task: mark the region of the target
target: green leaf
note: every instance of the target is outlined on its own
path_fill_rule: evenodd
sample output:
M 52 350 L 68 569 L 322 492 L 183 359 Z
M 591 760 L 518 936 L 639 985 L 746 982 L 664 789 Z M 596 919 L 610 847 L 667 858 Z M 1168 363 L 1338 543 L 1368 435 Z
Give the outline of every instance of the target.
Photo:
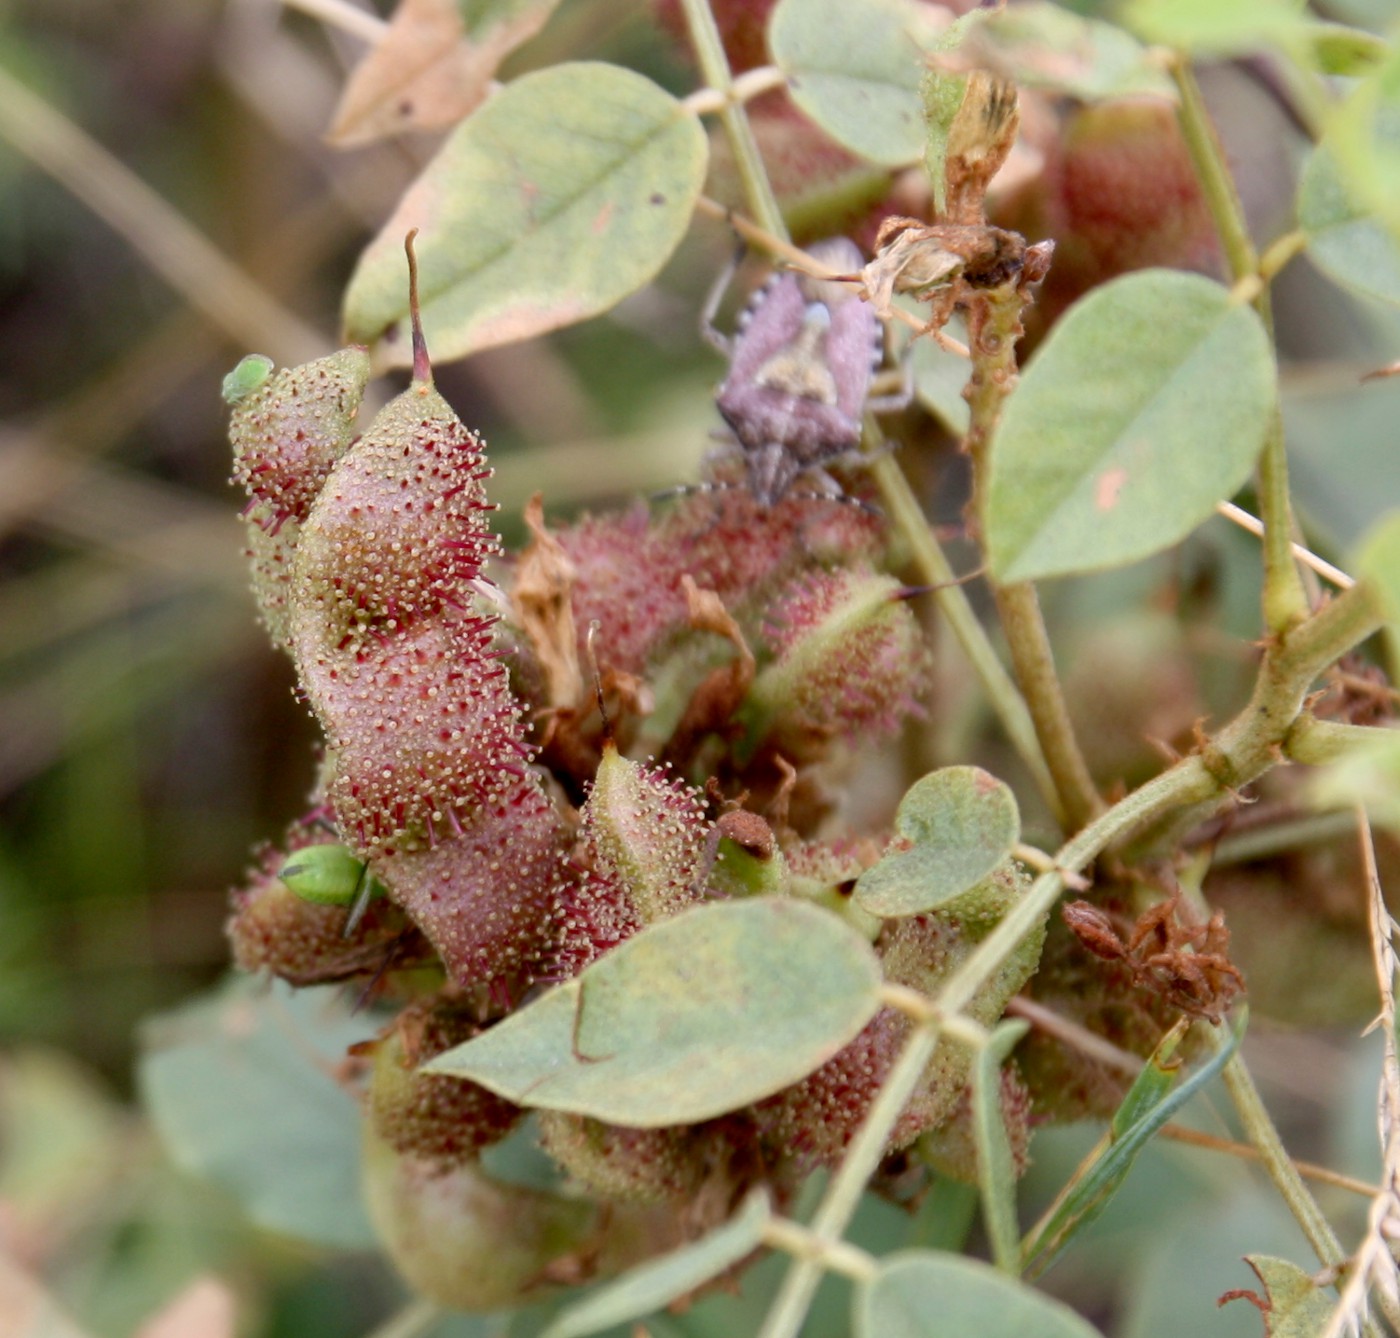
M 880 966 L 869 944 L 830 913 L 810 904 L 774 898 L 702 906 L 649 927 L 621 944 L 573 980 L 559 986 L 482 1035 L 439 1056 L 427 1069 L 469 1078 L 525 1106 L 572 1111 L 626 1126 L 646 1128 L 697 1122 L 741 1107 L 793 1084 L 828 1060 L 857 1035 L 879 1007 Z
M 1344 100 L 1329 111 L 1323 143 L 1336 162 L 1346 183 L 1347 193 L 1363 213 L 1374 214 L 1395 233 L 1400 234 L 1400 47 L 1391 46 L 1382 62 L 1363 78 L 1353 81 Z
M 864 0 L 857 6 L 845 0 L 780 0 L 769 21 L 768 40 L 773 61 L 788 77 L 790 94 L 799 107 L 837 142 L 862 157 L 887 166 L 903 166 L 920 159 L 924 148 L 924 125 L 920 93 L 924 64 L 919 51 L 928 30 L 927 16 L 913 0 Z
M 628 70 L 600 62 L 556 65 L 515 80 L 457 128 L 404 196 L 396 212 L 360 258 L 345 297 L 345 326 L 350 340 L 375 345 L 398 366 L 411 363 L 404 236 L 416 226 L 423 322 L 429 349 L 439 362 L 531 336 L 600 314 L 653 279 L 685 233 L 707 169 L 707 139 L 697 118 L 652 82 Z
M 1383 38 L 1366 30 L 1335 22 L 1314 22 L 1307 27 L 1307 39 L 1318 71 L 1329 76 L 1357 77 L 1367 74 L 1384 60 L 1390 52 L 1390 45 Z
M 1118 566 L 1149 556 L 1183 539 L 1245 481 L 1262 445 L 1275 405 L 1275 370 L 1270 341 L 1253 309 L 1232 303 L 1225 288 L 1196 274 L 1149 269 L 1122 277 L 1091 292 L 1055 326 L 1011 398 L 992 444 L 985 522 L 990 566 L 1000 581 L 1013 582 Z
M 1138 1075 L 1111 1122 L 1109 1132 L 1096 1157 L 1080 1171 L 1043 1227 L 1023 1243 L 1022 1254 L 1027 1276 L 1036 1277 L 1046 1271 L 1073 1236 L 1098 1217 L 1127 1176 L 1137 1156 L 1156 1132 L 1197 1092 L 1217 1075 L 1237 1049 L 1248 1020 L 1244 1010 L 1232 1035 L 1200 1069 L 1179 1085 L 1180 1067 L 1174 1054 L 1186 1029 L 1183 1023 L 1168 1032 Z
M 738 1211 L 727 1223 L 687 1246 L 639 1266 L 560 1313 L 539 1338 L 580 1338 L 652 1314 L 716 1277 L 742 1260 L 760 1245 L 771 1211 L 766 1191 L 752 1191 Z
M 1147 42 L 1178 48 L 1198 54 L 1229 55 L 1256 54 L 1261 46 L 1296 43 L 1303 37 L 1309 21 L 1295 0 L 1231 0 L 1223 5 L 1219 0 L 1133 0 L 1116 12 L 1123 25 Z
M 342 992 L 332 987 L 294 991 L 282 983 L 239 978 L 215 994 L 150 1020 L 143 1030 L 139 1079 L 146 1107 L 177 1165 L 228 1190 L 257 1224 L 306 1240 L 348 1248 L 372 1247 L 376 1239 L 361 1202 L 360 1177 L 361 1116 L 357 1098 L 330 1076 L 349 1045 L 372 1036 L 376 1024 L 367 1016 L 352 1017 Z
M 996 53 L 997 67 L 1020 86 L 1038 88 L 1088 101 L 1122 96 L 1147 95 L 1176 99 L 1173 84 L 1156 60 L 1139 41 L 1121 27 L 1070 12 L 1056 4 L 1034 0 L 992 13 L 977 33 L 977 46 L 984 44 Z
M 913 847 L 888 854 L 856 881 L 855 900 L 865 910 L 884 917 L 905 916 L 926 912 L 974 889 L 1006 859 L 1019 836 L 1019 814 L 1013 792 L 1002 782 L 976 766 L 947 767 L 923 777 L 905 794 L 895 817 L 895 831 Z
M 1308 1273 L 1290 1261 L 1266 1255 L 1245 1255 L 1244 1260 L 1256 1274 L 1266 1293 L 1262 1303 L 1251 1293 L 1243 1293 L 1244 1299 L 1254 1299 L 1265 1316 L 1268 1338 L 1316 1338 L 1324 1329 L 1333 1312 L 1335 1298 L 1330 1291 L 1320 1287 Z M 1232 1294 L 1229 1299 L 1240 1299 L 1239 1294 Z
M 1015 1196 L 1016 1171 L 1002 1108 L 1001 1069 L 1012 1050 L 1029 1029 L 1029 1024 L 1020 1020 L 1008 1020 L 999 1024 L 975 1056 L 971 1077 L 973 1130 L 977 1151 L 977 1167 L 984 1223 L 997 1267 L 1014 1276 L 1020 1273 L 1020 1255 Z
M 1395 630 L 1400 631 L 1400 511 L 1392 511 L 1370 530 L 1361 543 L 1355 562 L 1357 573 L 1374 584 L 1380 596 L 1387 620 Z
M 1362 294 L 1394 304 L 1400 304 L 1400 243 L 1384 223 L 1354 198 L 1329 147 L 1325 143 L 1312 150 L 1301 174 L 1297 206 L 1299 223 L 1308 240 L 1308 253 L 1318 267 L 1339 283 Z
M 886 1257 L 873 1279 L 857 1287 L 853 1310 L 853 1330 L 858 1338 L 1029 1338 L 1092 1338 L 1099 1332 L 1068 1307 L 975 1259 L 926 1251 L 904 1251 Z

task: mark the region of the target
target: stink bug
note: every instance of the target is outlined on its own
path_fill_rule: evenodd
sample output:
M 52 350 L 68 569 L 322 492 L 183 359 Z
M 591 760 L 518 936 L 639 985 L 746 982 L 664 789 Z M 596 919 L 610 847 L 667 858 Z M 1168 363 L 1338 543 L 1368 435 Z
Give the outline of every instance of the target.
M 733 267 L 716 284 L 702 316 L 702 332 L 729 360 L 729 369 L 715 400 L 744 461 L 748 491 L 764 510 L 791 494 L 864 505 L 849 497 L 823 468 L 857 453 L 873 375 L 883 358 L 883 330 L 875 312 L 846 285 L 790 271 L 777 274 L 748 302 L 733 336 L 726 337 L 713 326 L 713 317 Z M 857 247 L 839 236 L 813 245 L 807 253 L 820 265 L 840 274 L 856 274 L 864 263 Z M 804 475 L 813 487 L 794 494 L 793 484 Z

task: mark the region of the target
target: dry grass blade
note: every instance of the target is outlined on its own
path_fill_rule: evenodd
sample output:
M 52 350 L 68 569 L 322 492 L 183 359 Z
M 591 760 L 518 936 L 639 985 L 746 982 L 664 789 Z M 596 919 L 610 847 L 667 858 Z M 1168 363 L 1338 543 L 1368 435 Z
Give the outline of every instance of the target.
M 1356 818 L 1368 894 L 1369 926 L 1381 1006 L 1373 1027 L 1382 1030 L 1384 1046 L 1378 1105 L 1378 1118 L 1383 1157 L 1381 1185 L 1368 1213 L 1366 1233 L 1351 1260 L 1349 1276 L 1322 1338 L 1338 1338 L 1358 1332 L 1366 1319 L 1372 1294 L 1393 1327 L 1400 1321 L 1400 1273 L 1390 1245 L 1400 1234 L 1400 1049 L 1397 1045 L 1394 985 L 1398 966 L 1393 937 L 1397 927 L 1386 906 L 1380 882 L 1369 819 L 1359 805 Z

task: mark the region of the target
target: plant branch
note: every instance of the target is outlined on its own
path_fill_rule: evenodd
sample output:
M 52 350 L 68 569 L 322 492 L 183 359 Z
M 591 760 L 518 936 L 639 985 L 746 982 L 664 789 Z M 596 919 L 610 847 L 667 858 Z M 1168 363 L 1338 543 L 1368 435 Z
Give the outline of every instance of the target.
M 1378 1117 L 1382 1146 L 1382 1181 L 1373 1198 L 1367 1217 L 1367 1230 L 1351 1262 L 1350 1274 L 1322 1338 L 1338 1338 L 1369 1318 L 1369 1298 L 1373 1296 L 1393 1328 L 1400 1326 L 1400 1275 L 1391 1245 L 1400 1221 L 1400 1047 L 1397 1043 L 1395 985 L 1398 968 L 1394 937 L 1397 926 L 1384 900 L 1370 824 L 1364 805 L 1357 804 L 1354 813 L 1367 886 L 1368 920 L 1380 1005 L 1376 1026 L 1384 1036 Z
M 1320 1262 L 1326 1267 L 1339 1268 L 1346 1260 L 1345 1253 L 1284 1147 L 1277 1129 L 1269 1115 L 1251 1075 L 1240 1055 L 1236 1054 L 1226 1064 L 1222 1076 L 1249 1143 L 1255 1148 L 1264 1167 L 1309 1241 Z
M 763 1242 L 774 1248 L 780 1249 L 796 1258 L 810 1259 L 855 1281 L 871 1281 L 877 1272 L 877 1261 L 870 1253 L 841 1240 L 831 1241 L 822 1239 L 809 1229 L 790 1220 L 775 1216 L 763 1227 Z
M 345 0 L 282 0 L 287 8 L 297 10 L 372 44 L 381 40 L 389 29 L 389 23 L 374 14 L 350 4 Z
M 1258 1149 L 1249 1144 L 1211 1134 L 1183 1125 L 1168 1122 L 1158 1131 L 1161 1137 L 1190 1146 L 1218 1152 L 1241 1160 L 1259 1162 L 1261 1158 Z M 1293 1163 L 1300 1176 L 1369 1198 L 1375 1195 L 1377 1187 L 1324 1166 L 1304 1160 L 1293 1159 Z
M 1178 54 L 1170 67 L 1180 95 L 1178 116 L 1185 141 L 1223 247 L 1231 275 L 1238 282 L 1259 273 L 1259 260 L 1247 228 L 1243 208 L 1197 83 L 1185 57 Z M 1264 527 L 1264 565 L 1263 612 L 1267 629 L 1277 634 L 1307 616 L 1307 598 L 1291 549 L 1293 527 L 1281 417 L 1275 408 L 1258 464 L 1258 500 Z M 1272 336 L 1271 302 L 1267 288 L 1261 286 L 1252 303 Z
M 1343 593 L 1281 638 L 1261 663 L 1254 696 L 1245 710 L 1198 753 L 1185 758 L 1095 818 L 1056 853 L 1054 869 L 1039 876 L 1024 896 L 946 981 L 932 1001 L 932 1020 L 915 1028 L 848 1150 L 813 1218 L 812 1229 L 823 1241 L 840 1239 L 868 1180 L 878 1166 L 893 1127 L 941 1041 L 939 1018 L 958 1014 L 1049 911 L 1064 889 L 1066 876 L 1081 871 L 1108 847 L 1170 814 L 1214 804 L 1233 787 L 1251 780 L 1278 760 L 1280 744 L 1302 706 L 1306 692 L 1319 672 L 1381 623 L 1380 602 L 1367 582 Z M 805 1258 L 792 1263 L 759 1338 L 795 1338 L 821 1275 L 821 1264 Z M 1266 1165 L 1282 1151 L 1269 1148 L 1269 1138 L 1247 1096 L 1253 1082 L 1237 1059 L 1226 1072 L 1240 1099 L 1252 1111 L 1250 1127 Z
M 1158 849 L 1174 848 L 1191 829 L 1214 812 L 1222 798 L 1233 795 L 1284 758 L 1286 743 L 1298 719 L 1314 681 L 1333 662 L 1380 627 L 1384 617 L 1379 599 L 1369 582 L 1361 582 L 1332 599 L 1303 623 L 1282 634 L 1263 656 L 1251 699 L 1244 709 L 1205 744 L 1197 756 L 1218 785 L 1216 795 L 1173 814 L 1170 820 L 1137 835 L 1134 847 Z
M 770 233 L 786 240 L 788 232 L 772 189 L 742 102 L 735 94 L 733 78 L 720 36 L 707 0 L 680 0 L 704 81 L 724 99 L 718 113 L 734 154 L 736 167 L 751 211 L 758 223 Z
M 1320 720 L 1306 711 L 1295 722 L 1284 740 L 1283 748 L 1290 760 L 1307 765 L 1323 765 L 1339 760 L 1355 751 L 1397 732 L 1393 727 L 1355 725 L 1344 722 Z
M 1112 807 L 1066 844 L 1056 856 L 1057 869 L 1040 876 L 1022 899 L 945 982 L 934 1000 L 935 1019 L 915 1028 L 860 1127 L 813 1218 L 812 1229 L 821 1240 L 839 1240 L 855 1209 L 867 1181 L 877 1168 L 895 1124 L 942 1040 L 937 1017 L 958 1014 L 1051 908 L 1064 888 L 1064 872 L 1078 872 L 1109 844 L 1153 816 L 1210 793 L 1215 784 L 1196 757 L 1186 759 Z M 821 1276 L 820 1263 L 800 1259 L 791 1265 L 759 1338 L 795 1338 Z
M 1029 582 L 1004 586 L 991 581 L 1011 661 L 1058 796 L 1057 809 L 1071 831 L 1077 831 L 1104 808 L 1078 744 L 1054 664 L 1053 653 L 1035 589 Z M 1028 298 L 1014 282 L 973 300 L 967 311 L 968 341 L 974 368 L 964 393 L 971 415 L 965 446 L 973 465 L 973 494 L 971 513 L 980 532 L 986 499 L 990 448 L 1003 405 L 1017 382 L 1016 345 L 1023 332 L 1021 315 Z
M 915 1027 L 857 1133 L 812 1220 L 811 1235 L 822 1250 L 839 1241 L 871 1177 L 878 1167 L 889 1133 L 918 1084 L 941 1039 L 935 1021 Z M 794 1259 L 757 1338 L 796 1338 L 824 1272 L 819 1254 Z

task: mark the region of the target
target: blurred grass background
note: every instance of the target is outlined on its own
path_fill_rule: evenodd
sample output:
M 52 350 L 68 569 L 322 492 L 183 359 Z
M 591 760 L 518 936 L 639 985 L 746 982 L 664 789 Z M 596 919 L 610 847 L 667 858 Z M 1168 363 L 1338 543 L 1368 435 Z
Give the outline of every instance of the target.
M 218 386 L 225 371 L 253 348 L 292 363 L 335 348 L 338 300 L 357 253 L 432 147 L 414 142 L 339 154 L 321 142 L 343 76 L 364 44 L 265 0 L 0 0 L 0 710 L 0 1338 L 39 1278 L 92 1335 L 127 1335 L 193 1280 L 216 1271 L 239 1301 L 238 1333 L 274 1336 L 365 1334 L 402 1299 L 378 1263 L 319 1257 L 246 1227 L 232 1203 L 168 1170 L 133 1102 L 132 1064 L 139 1020 L 215 982 L 226 970 L 225 903 L 255 841 L 276 834 L 302 802 L 312 777 L 315 735 L 284 658 L 271 652 L 252 616 Z M 717 228 L 683 251 L 660 285 L 600 322 L 439 371 L 444 394 L 490 441 L 507 537 L 529 492 L 543 486 L 553 515 L 690 478 L 713 419 L 709 396 L 718 368 L 694 336 L 698 296 L 728 244 Z M 1192 1260 L 1153 1254 L 1142 1231 L 1202 1210 L 1178 1159 L 1203 1155 L 1169 1149 L 1057 1285 L 1106 1295 L 1131 1266 L 1170 1297 L 1206 1250 L 1233 1267 L 1221 1287 L 1250 1285 L 1230 1246 L 1178 1231 L 1173 1249 L 1198 1248 Z M 617 0 L 573 0 L 521 55 L 532 65 L 589 56 L 623 61 L 684 87 L 653 39 L 642 7 Z M 1394 413 L 1366 401 L 1375 425 L 1348 430 L 1336 392 L 1355 372 L 1326 364 L 1294 402 L 1295 449 L 1320 480 L 1354 479 L 1338 448 L 1389 451 Z M 1353 1072 L 1341 1052 L 1318 1041 L 1305 1062 L 1337 1102 L 1297 1107 L 1295 1132 L 1320 1158 L 1347 1129 L 1341 1160 L 1361 1173 L 1374 1055 Z M 1302 337 L 1327 356 L 1373 342 L 1373 328 L 1348 308 L 1322 310 L 1304 287 Z M 1254 1177 L 1239 1171 L 1241 1232 L 1306 1259 Z M 1377 506 L 1396 502 L 1371 474 L 1321 517 L 1342 544 Z M 1036 1147 L 1044 1193 L 1069 1163 L 1057 1136 Z M 1173 1333 L 1174 1311 L 1152 1321 L 1149 1308 L 1122 1333 Z M 1241 1305 L 1209 1332 L 1256 1332 L 1258 1320 Z M 212 1338 L 231 1330 L 208 1319 L 168 1331 Z M 1286 1047 L 1275 1066 L 1283 1080 L 1298 1070 Z M 453 1334 L 498 1332 L 463 1320 Z M 840 1333 L 839 1317 L 811 1331 Z

